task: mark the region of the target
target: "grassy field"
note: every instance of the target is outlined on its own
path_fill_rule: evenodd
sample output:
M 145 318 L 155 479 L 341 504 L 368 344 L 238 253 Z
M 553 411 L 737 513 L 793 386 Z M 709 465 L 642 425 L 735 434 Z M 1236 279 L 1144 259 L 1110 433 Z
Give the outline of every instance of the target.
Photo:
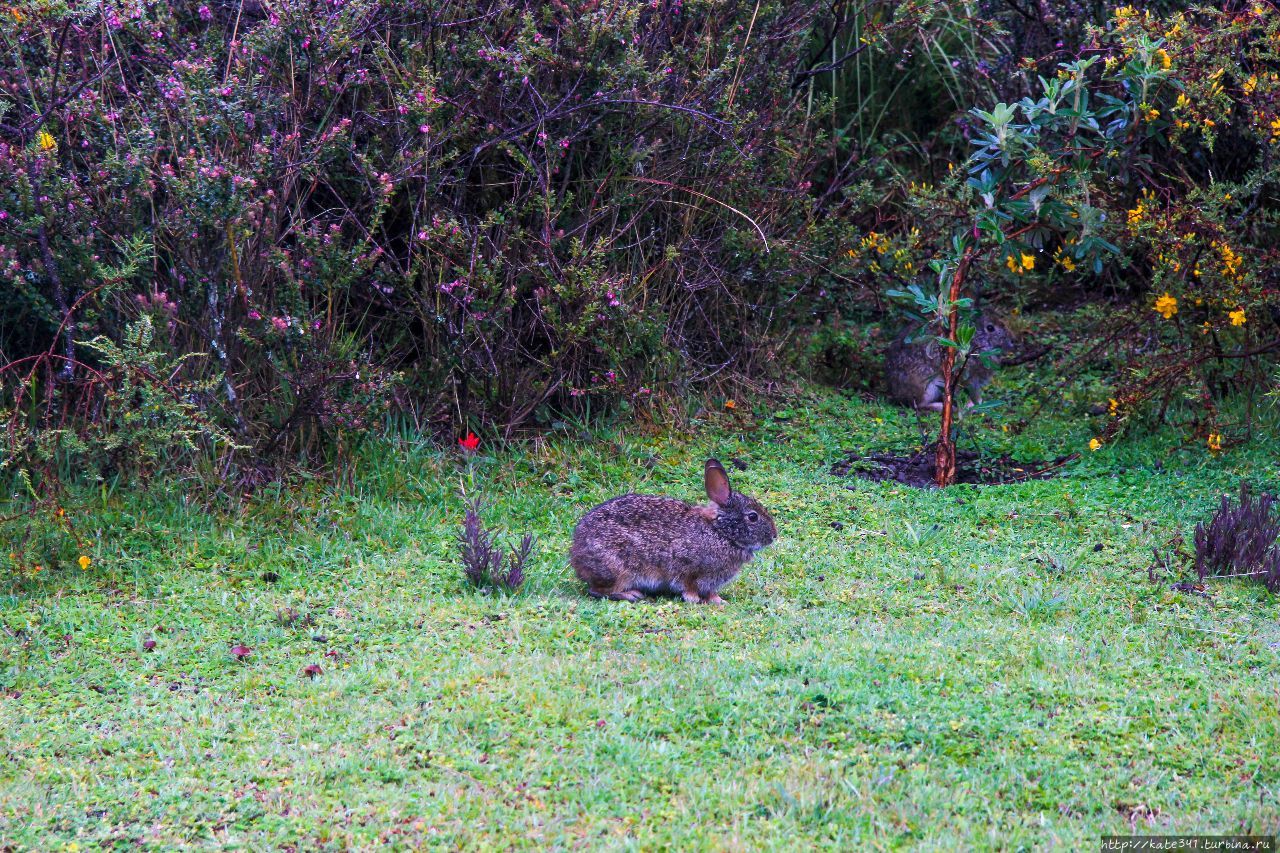
M 1261 832 L 1280 830 L 1280 606 L 1259 587 L 1223 580 L 1208 600 L 1147 579 L 1152 549 L 1205 515 L 1241 478 L 1276 487 L 1275 445 L 1261 439 L 1214 456 L 1171 431 L 1139 433 L 1080 459 L 1058 480 L 937 492 L 838 478 L 828 470 L 843 451 L 907 450 L 919 440 L 913 417 L 829 392 L 708 414 L 682 430 L 575 433 L 468 462 L 409 440 L 372 449 L 349 488 L 304 482 L 209 511 L 183 481 L 146 496 L 107 496 L 82 523 L 95 534 L 94 565 L 8 588 L 0 601 L 0 847 L 25 850 L 194 846 L 315 850 L 374 847 L 845 848 L 1096 848 L 1101 833 Z M 734 483 L 773 509 L 780 538 L 724 590 L 727 607 L 591 601 L 564 559 L 576 516 L 627 488 L 699 499 L 700 463 L 709 453 L 749 463 Z M 532 529 L 540 537 L 524 595 L 502 598 L 464 590 L 454 550 L 462 484 L 491 498 L 487 521 L 513 533 Z M 984 451 L 1037 459 L 1084 448 L 1094 428 L 1069 400 L 1017 437 L 995 418 L 975 432 Z M 253 649 L 242 662 L 228 652 L 238 643 Z

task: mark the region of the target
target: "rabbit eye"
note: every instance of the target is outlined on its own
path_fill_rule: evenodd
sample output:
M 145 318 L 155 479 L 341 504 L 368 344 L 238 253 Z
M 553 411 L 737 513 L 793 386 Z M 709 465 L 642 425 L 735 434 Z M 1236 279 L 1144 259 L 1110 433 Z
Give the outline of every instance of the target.
M 986 331 L 990 333 L 995 331 L 995 326 L 992 324 L 988 324 L 986 327 Z
M 759 514 L 753 511 L 749 511 L 746 515 L 746 519 L 751 523 L 756 523 L 759 519 Z

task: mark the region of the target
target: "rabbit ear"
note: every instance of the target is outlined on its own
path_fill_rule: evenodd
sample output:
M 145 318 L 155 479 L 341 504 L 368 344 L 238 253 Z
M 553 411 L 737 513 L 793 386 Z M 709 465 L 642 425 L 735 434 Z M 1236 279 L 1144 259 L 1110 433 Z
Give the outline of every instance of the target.
M 727 472 L 719 461 L 715 459 L 710 459 L 705 463 L 704 476 L 704 482 L 707 495 L 717 505 L 724 506 L 728 504 L 732 493 Z

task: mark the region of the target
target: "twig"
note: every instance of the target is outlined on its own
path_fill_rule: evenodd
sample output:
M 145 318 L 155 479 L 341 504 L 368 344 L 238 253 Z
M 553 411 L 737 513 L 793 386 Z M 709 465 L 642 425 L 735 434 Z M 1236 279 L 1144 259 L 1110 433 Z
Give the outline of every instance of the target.
M 1202 628 L 1193 626 L 1164 623 L 1158 623 L 1164 627 L 1175 628 L 1182 628 L 1182 629 L 1222 635 L 1235 639 L 1240 639 L 1240 635 L 1233 634 L 1229 632 L 1213 629 Z
M 1018 366 L 1036 361 L 1051 351 L 1052 348 L 1048 346 L 1043 346 L 1038 349 L 1012 360 L 1000 359 L 1000 367 L 1004 368 Z
M 681 190 L 720 205 L 737 214 L 751 223 L 761 239 L 766 253 L 770 251 L 768 242 L 765 233 L 754 219 L 736 208 L 707 194 L 669 182 L 650 178 L 634 176 L 629 176 L 622 179 L 653 184 Z

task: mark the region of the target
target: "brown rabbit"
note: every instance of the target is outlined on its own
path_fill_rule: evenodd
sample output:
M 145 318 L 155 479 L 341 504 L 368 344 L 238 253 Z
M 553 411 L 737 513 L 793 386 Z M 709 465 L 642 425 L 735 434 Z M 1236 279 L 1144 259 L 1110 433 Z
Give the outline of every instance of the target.
M 909 331 L 903 331 L 893 342 L 886 353 L 885 372 L 891 397 L 898 403 L 920 410 L 941 411 L 944 382 L 941 375 L 942 347 L 935 341 L 911 341 Z M 1006 350 L 1013 346 L 1014 340 L 1008 328 L 997 318 L 984 312 L 979 318 L 973 341 L 973 351 Z M 960 383 L 967 389 L 970 399 L 966 409 L 981 402 L 982 389 L 993 378 L 993 370 L 985 365 L 977 356 L 968 358 Z M 998 364 L 998 358 L 992 361 Z
M 635 602 L 655 593 L 679 594 L 690 603 L 724 604 L 717 590 L 734 578 L 755 553 L 775 540 L 777 531 L 771 517 L 757 500 L 731 490 L 728 474 L 717 459 L 705 462 L 704 481 L 710 504 L 695 506 L 673 498 L 629 493 L 612 499 L 590 510 L 576 525 L 569 558 L 578 577 L 587 583 L 591 596 Z

